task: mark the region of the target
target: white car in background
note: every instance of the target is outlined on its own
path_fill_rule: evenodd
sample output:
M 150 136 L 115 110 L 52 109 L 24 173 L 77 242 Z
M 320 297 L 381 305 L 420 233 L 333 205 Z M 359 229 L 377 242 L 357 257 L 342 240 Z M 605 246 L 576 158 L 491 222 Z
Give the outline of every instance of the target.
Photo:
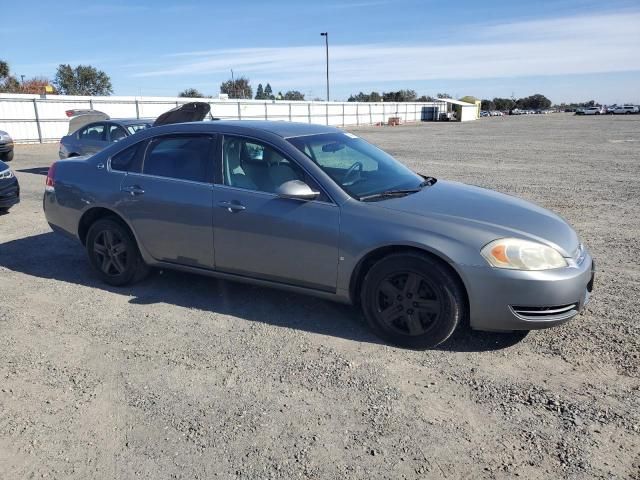
M 604 108 L 600 106 L 592 106 L 594 107 L 589 107 L 584 109 L 583 112 L 584 115 L 598 115 L 605 114 L 606 112 Z
M 637 106 L 629 105 L 623 105 L 625 106 L 620 106 L 616 107 L 613 111 L 614 114 L 635 114 L 639 113 L 639 109 Z

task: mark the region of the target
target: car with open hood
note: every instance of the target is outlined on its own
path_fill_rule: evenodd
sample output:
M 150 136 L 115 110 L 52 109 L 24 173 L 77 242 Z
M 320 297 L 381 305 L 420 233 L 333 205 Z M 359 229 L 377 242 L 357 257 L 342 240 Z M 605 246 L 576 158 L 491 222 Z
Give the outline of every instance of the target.
M 210 111 L 210 105 L 204 102 L 191 102 L 176 107 L 164 113 L 154 121 L 142 119 L 111 119 L 106 113 L 96 110 L 69 110 L 65 112 L 69 118 L 70 116 L 68 134 L 60 139 L 59 150 L 59 158 L 68 158 L 95 154 L 108 146 L 140 131 L 150 127 L 174 123 L 196 121 L 202 120 Z
M 169 124 L 141 131 L 91 157 L 58 161 L 49 168 L 43 202 L 46 219 L 55 231 L 75 237 L 86 249 L 90 265 L 105 283 L 122 286 L 142 279 L 151 267 L 174 269 L 315 295 L 360 307 L 373 331 L 391 343 L 410 348 L 424 348 L 444 342 L 457 327 L 468 322 L 473 329 L 500 331 L 529 330 L 563 324 L 584 309 L 593 286 L 594 268 L 592 258 L 574 230 L 560 216 L 524 200 L 485 189 L 417 174 L 383 151 L 355 135 L 332 127 L 309 124 L 244 120 Z

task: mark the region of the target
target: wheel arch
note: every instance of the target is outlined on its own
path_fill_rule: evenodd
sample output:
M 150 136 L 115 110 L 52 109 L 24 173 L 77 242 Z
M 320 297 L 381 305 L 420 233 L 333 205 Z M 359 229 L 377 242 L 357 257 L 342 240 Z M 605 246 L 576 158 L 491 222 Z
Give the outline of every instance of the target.
M 402 253 L 418 253 L 429 257 L 435 260 L 445 268 L 459 284 L 464 294 L 466 302 L 465 308 L 467 309 L 466 318 L 469 318 L 469 295 L 467 287 L 462 275 L 442 254 L 427 249 L 408 245 L 395 244 L 378 247 L 366 253 L 358 262 L 352 273 L 349 286 L 349 295 L 351 300 L 354 305 L 358 305 L 360 301 L 360 294 L 363 281 L 367 273 L 375 263 L 391 254 Z
M 85 211 L 82 215 L 78 224 L 78 237 L 83 245 L 86 245 L 86 240 L 88 232 L 92 224 L 93 224 L 98 220 L 109 217 L 113 218 L 127 228 L 138 244 L 137 238 L 133 230 L 123 217 L 113 210 L 105 207 L 95 206 Z

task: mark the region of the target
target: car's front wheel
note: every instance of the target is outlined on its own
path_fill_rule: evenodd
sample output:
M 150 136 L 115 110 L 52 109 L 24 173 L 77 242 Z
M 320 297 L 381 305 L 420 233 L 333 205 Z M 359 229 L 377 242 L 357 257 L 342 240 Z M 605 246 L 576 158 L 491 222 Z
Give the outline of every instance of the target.
M 121 286 L 140 280 L 148 273 L 149 268 L 142 259 L 135 240 L 129 231 L 121 222 L 111 218 L 105 218 L 95 222 L 88 231 L 86 245 L 89 261 L 102 280 L 110 285 Z
M 406 348 L 423 349 L 435 346 L 447 340 L 464 319 L 466 314 L 466 296 L 458 279 L 438 260 L 420 253 L 399 253 L 390 255 L 377 262 L 367 273 L 363 282 L 361 297 L 362 308 L 367 322 L 375 333 L 386 341 Z

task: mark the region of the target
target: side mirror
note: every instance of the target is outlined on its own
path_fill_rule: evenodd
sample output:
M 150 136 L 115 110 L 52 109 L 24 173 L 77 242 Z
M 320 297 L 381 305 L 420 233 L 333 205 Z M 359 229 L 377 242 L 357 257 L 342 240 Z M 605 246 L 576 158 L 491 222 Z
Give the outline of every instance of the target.
M 277 188 L 275 193 L 281 198 L 304 200 L 314 200 L 321 194 L 312 190 L 305 182 L 298 180 L 290 180 L 282 184 Z

